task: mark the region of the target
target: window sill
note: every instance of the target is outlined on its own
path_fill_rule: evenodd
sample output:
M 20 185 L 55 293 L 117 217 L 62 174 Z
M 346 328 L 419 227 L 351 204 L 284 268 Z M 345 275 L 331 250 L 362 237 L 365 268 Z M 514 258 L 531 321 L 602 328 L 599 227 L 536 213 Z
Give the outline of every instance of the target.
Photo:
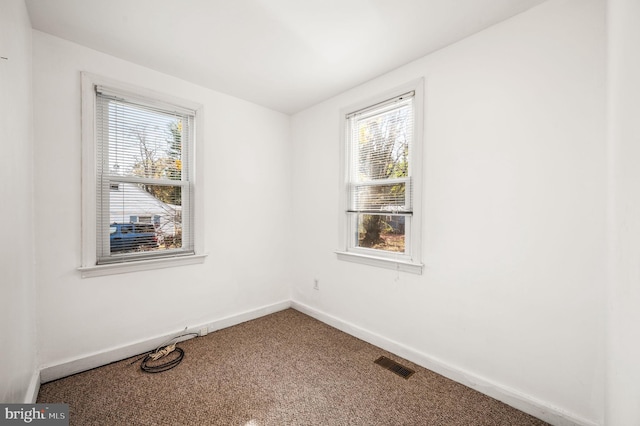
M 82 278 L 87 278 L 110 275 L 158 269 L 204 263 L 207 254 L 195 255 L 172 257 L 121 263 L 108 264 L 84 267 L 77 268 L 81 273 Z
M 423 264 L 384 258 L 365 255 L 341 251 L 335 251 L 339 260 L 347 261 L 351 262 L 364 264 L 372 266 L 385 268 L 399 271 L 412 273 L 420 275 L 422 274 Z

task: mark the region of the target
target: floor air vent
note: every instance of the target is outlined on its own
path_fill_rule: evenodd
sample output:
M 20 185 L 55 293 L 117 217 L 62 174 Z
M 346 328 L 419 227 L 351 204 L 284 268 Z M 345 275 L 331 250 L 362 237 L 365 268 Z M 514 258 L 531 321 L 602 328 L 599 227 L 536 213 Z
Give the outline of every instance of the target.
M 406 379 L 407 379 L 416 372 L 415 371 L 403 366 L 400 364 L 384 356 L 382 356 L 377 359 L 373 362 L 393 372 Z

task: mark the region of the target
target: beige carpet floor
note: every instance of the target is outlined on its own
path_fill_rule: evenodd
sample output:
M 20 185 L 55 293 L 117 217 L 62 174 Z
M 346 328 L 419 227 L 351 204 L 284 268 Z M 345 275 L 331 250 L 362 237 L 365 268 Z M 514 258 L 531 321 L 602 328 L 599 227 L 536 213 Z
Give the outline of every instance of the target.
M 37 403 L 63 402 L 70 404 L 70 424 L 75 425 L 235 425 L 242 426 L 291 425 L 546 425 L 542 421 L 349 335 L 292 309 L 283 311 L 177 344 L 185 351 L 183 362 L 171 370 L 155 374 L 140 371 L 140 362 L 131 364 L 135 357 L 42 385 Z M 406 380 L 373 362 L 382 354 L 417 372 Z

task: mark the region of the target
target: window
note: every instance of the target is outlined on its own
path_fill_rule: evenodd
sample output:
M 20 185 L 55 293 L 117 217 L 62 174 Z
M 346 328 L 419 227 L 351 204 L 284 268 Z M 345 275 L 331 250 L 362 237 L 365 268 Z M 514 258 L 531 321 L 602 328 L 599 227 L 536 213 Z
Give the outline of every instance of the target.
M 394 93 L 393 97 L 388 95 L 365 104 L 346 110 L 343 116 L 344 174 L 344 190 L 342 206 L 344 221 L 344 251 L 339 252 L 339 258 L 413 272 L 421 273 L 420 254 L 420 215 L 421 149 L 421 84 L 414 84 Z
M 88 74 L 83 74 L 83 265 L 80 269 L 84 276 L 98 275 L 167 266 L 171 263 L 195 263 L 183 259 L 197 256 L 196 232 L 195 137 L 198 105 L 185 105 L 172 99 L 159 99 L 157 94 L 148 95 Z

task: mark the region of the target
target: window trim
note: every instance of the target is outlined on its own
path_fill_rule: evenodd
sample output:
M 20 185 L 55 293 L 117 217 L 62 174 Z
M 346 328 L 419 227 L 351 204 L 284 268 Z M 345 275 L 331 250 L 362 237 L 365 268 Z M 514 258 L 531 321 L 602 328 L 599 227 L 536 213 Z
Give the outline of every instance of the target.
M 422 193 L 423 171 L 422 157 L 424 110 L 424 79 L 420 78 L 376 96 L 341 109 L 340 115 L 340 187 L 339 212 L 340 216 L 339 239 L 342 248 L 336 250 L 337 258 L 340 260 L 418 274 L 422 274 L 423 267 L 422 260 Z M 414 138 L 412 158 L 412 168 L 413 212 L 410 229 L 405 240 L 410 247 L 410 259 L 379 250 L 360 248 L 356 250 L 350 249 L 349 238 L 349 217 L 347 213 L 348 201 L 348 142 L 347 135 L 348 117 L 354 112 L 367 109 L 398 96 L 414 91 Z
M 82 202 L 82 221 L 81 225 L 82 241 L 82 254 L 81 265 L 78 269 L 83 278 L 170 267 L 204 262 L 206 257 L 202 235 L 204 235 L 204 209 L 202 184 L 203 180 L 203 169 L 201 165 L 203 157 L 203 131 L 202 119 L 205 108 L 200 104 L 135 86 L 86 72 L 81 72 L 81 107 L 82 175 L 81 180 Z M 97 216 L 96 169 L 96 99 L 95 86 L 105 86 L 129 93 L 134 97 L 142 97 L 149 100 L 155 100 L 164 104 L 173 104 L 195 111 L 195 136 L 191 153 L 193 170 L 192 177 L 194 192 L 193 226 L 194 244 L 194 254 L 182 254 L 118 263 L 113 263 L 97 265 L 97 247 L 96 224 Z

